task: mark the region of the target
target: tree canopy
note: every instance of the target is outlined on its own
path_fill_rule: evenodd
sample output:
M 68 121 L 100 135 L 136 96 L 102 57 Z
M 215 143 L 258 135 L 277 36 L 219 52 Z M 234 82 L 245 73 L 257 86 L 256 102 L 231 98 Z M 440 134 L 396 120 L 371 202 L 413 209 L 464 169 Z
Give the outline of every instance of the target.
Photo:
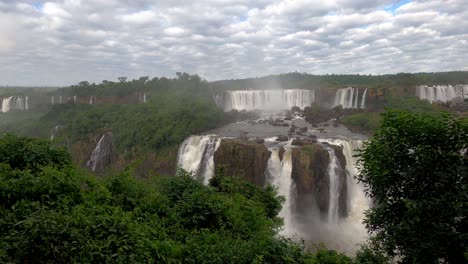
M 374 201 L 374 206 L 367 212 L 365 223 L 384 251 L 390 256 L 395 256 L 403 263 L 466 263 L 468 250 L 468 175 L 468 124 L 463 120 L 448 114 L 433 115 L 417 114 L 405 111 L 390 111 L 384 114 L 381 126 L 359 154 L 361 170 L 357 179 L 365 184 L 367 193 Z

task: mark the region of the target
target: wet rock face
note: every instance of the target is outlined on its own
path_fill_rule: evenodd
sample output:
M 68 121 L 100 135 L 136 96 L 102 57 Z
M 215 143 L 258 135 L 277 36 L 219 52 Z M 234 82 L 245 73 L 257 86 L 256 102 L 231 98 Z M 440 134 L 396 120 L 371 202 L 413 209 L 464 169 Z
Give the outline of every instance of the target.
M 223 139 L 214 155 L 215 171 L 221 170 L 226 176 L 240 176 L 259 186 L 265 186 L 265 172 L 271 153 L 262 143 L 244 141 L 237 139 Z
M 337 172 L 339 175 L 339 191 L 338 208 L 339 216 L 343 217 L 347 215 L 347 207 L 346 160 L 341 147 L 329 145 L 325 145 L 304 141 L 302 147 L 292 149 L 292 178 L 296 187 L 296 199 L 295 210 L 299 213 L 308 211 L 312 208 L 318 207 L 321 215 L 325 216 L 329 210 L 330 196 L 329 187 L 330 189 L 330 178 L 328 174 L 328 170 L 331 159 L 327 148 L 333 148 L 338 164 Z
M 299 212 L 305 212 L 309 209 L 317 206 L 321 213 L 325 215 L 328 210 L 329 202 L 329 185 L 330 185 L 327 171 L 330 158 L 326 149 L 321 144 L 309 144 L 298 148 L 294 148 L 292 151 L 292 175 L 291 175 L 296 187 L 296 210 Z

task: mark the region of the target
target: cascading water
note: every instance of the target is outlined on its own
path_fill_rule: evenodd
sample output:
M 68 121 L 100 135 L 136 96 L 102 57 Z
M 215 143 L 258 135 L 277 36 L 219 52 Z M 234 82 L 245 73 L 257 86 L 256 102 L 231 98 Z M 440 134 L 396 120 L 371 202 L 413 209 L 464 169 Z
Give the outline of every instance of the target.
M 60 125 L 56 125 L 55 127 L 51 129 L 51 133 L 50 140 L 53 140 L 55 137 L 60 128 Z
M 344 109 L 351 108 L 355 108 L 355 109 L 359 108 L 359 88 L 349 87 L 347 88 L 337 89 L 334 102 L 334 106 L 338 106 L 341 105 Z M 365 97 L 367 90 L 368 89 L 366 89 L 362 98 L 361 99 L 361 105 L 360 103 L 361 108 L 365 108 Z
M 284 196 L 286 200 L 279 215 L 284 219 L 284 229 L 279 233 L 286 237 L 303 239 L 307 241 L 322 242 L 331 248 L 352 254 L 357 248 L 357 244 L 365 241 L 367 233 L 362 223 L 365 210 L 369 208 L 371 202 L 365 197 L 363 189 L 353 178 L 357 173 L 357 169 L 355 165 L 356 160 L 353 156 L 356 149 L 362 147 L 362 140 L 324 139 L 318 139 L 328 153 L 330 162 L 327 169 L 329 188 L 328 210 L 325 217 L 321 217 L 318 208 L 309 208 L 310 211 L 297 211 L 296 201 L 297 197 L 295 181 L 292 177 L 294 166 L 292 151 L 297 146 L 292 146 L 292 141 L 284 142 L 276 142 L 274 138 L 265 138 L 265 144 L 271 153 L 265 172 L 266 182 L 278 187 L 278 194 Z M 221 137 L 213 135 L 195 136 L 188 137 L 180 146 L 178 156 L 178 163 L 180 167 L 187 171 L 194 173 L 193 176 L 207 185 L 209 180 L 214 174 L 214 154 L 220 145 Z M 341 214 L 340 206 L 343 201 L 347 203 L 347 216 Z M 338 156 L 338 151 L 342 151 L 345 159 L 346 165 L 341 165 Z M 346 184 L 346 192 L 342 192 L 342 184 Z M 346 199 L 340 196 L 346 194 Z M 329 145 L 339 146 L 340 148 L 333 147 Z
M 213 135 L 193 135 L 188 138 L 180 145 L 178 153 L 178 166 L 188 172 L 192 173 L 196 178 L 200 179 L 203 183 L 207 184 L 214 174 L 214 154 L 220 144 L 220 138 Z
M 91 155 L 90 159 L 87 161 L 86 166 L 88 168 L 92 171 L 94 172 L 98 170 L 102 169 L 111 162 L 112 148 L 112 134 L 111 132 L 107 132 L 102 135 Z
M 356 150 L 362 148 L 363 144 L 362 140 L 325 139 L 322 139 L 321 142 L 325 142 L 332 145 L 341 146 L 343 149 L 343 154 L 346 159 L 346 166 L 347 176 L 346 180 L 348 195 L 348 214 L 346 218 L 337 219 L 339 221 L 323 223 L 323 230 L 328 233 L 322 237 L 331 237 L 332 239 L 325 241 L 327 245 L 335 249 L 338 249 L 352 254 L 357 248 L 358 244 L 364 242 L 367 237 L 367 232 L 363 223 L 365 211 L 370 208 L 371 202 L 365 195 L 363 186 L 354 179 L 354 177 L 358 172 L 356 165 L 357 159 L 353 156 L 356 154 Z
M 463 97 L 468 98 L 468 85 L 445 85 L 427 86 L 423 85 L 425 86 L 420 86 L 416 87 L 416 96 L 423 100 L 427 100 L 432 103 L 437 101 L 444 102 L 448 102 L 456 98 L 461 98 Z
M 226 101 L 224 107 L 225 111 L 234 110 L 268 110 L 289 109 L 294 106 L 302 108 L 309 106 L 315 101 L 315 94 L 314 90 L 308 90 L 292 89 L 290 90 L 232 90 L 226 92 Z
M 366 105 L 366 97 L 368 89 L 366 88 L 364 92 L 361 100 L 361 104 L 360 108 L 363 109 L 365 109 Z
M 13 97 L 14 96 L 9 96 L 11 97 L 3 98 L 2 103 L 2 112 L 5 113 L 10 111 L 11 107 L 11 101 Z
M 267 181 L 271 184 L 278 187 L 278 194 L 285 197 L 285 202 L 279 214 L 284 220 L 284 229 L 280 233 L 285 236 L 290 237 L 296 236 L 297 232 L 294 227 L 293 217 L 291 208 L 293 183 L 291 176 L 292 170 L 292 164 L 291 141 L 290 141 L 284 145 L 282 144 L 268 148 L 271 153 L 266 173 Z M 279 150 L 282 146 L 285 149 L 282 160 L 280 159 Z
M 327 217 L 328 219 L 328 223 L 338 223 L 339 217 L 339 197 L 340 191 L 339 170 L 339 166 L 337 158 L 334 149 L 330 148 L 327 148 L 328 153 L 330 158 L 330 162 L 328 166 L 329 188 L 329 198 L 328 213 Z

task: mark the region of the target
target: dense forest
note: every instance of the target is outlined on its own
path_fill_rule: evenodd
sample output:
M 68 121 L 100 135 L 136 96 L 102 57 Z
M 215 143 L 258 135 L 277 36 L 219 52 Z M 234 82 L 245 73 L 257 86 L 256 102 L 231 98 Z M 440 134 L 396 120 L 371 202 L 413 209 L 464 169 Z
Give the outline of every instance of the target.
M 456 72 L 424 73 L 403 73 L 383 75 L 368 75 L 352 74 L 348 75 L 342 74 L 316 75 L 305 73 L 300 73 L 296 72 L 262 77 L 234 80 L 223 80 L 210 83 L 216 89 L 225 89 L 229 90 L 246 89 L 264 89 L 266 86 L 272 89 L 283 88 L 303 88 L 307 89 L 314 88 L 334 88 L 346 86 L 360 86 L 370 88 L 384 88 L 413 87 L 419 85 L 436 85 L 459 84 L 468 84 L 468 72 L 464 71 L 458 71 Z

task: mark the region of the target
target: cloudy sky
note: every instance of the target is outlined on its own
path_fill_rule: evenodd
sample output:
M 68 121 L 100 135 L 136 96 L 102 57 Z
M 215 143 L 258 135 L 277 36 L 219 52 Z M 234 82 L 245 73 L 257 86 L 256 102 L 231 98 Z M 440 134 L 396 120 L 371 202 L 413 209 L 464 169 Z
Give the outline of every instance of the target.
M 84 80 L 99 82 L 103 80 L 115 80 L 119 75 L 134 78 L 141 76 L 164 76 L 173 77 L 177 71 L 196 73 L 208 80 L 241 78 L 296 71 L 318 74 L 335 73 L 355 73 L 376 74 L 406 72 L 468 70 L 468 3 L 464 0 L 405 0 L 401 1 L 381 0 L 193 0 L 71 0 L 48 1 L 28 0 L 0 0 L 0 85 L 69 85 Z

